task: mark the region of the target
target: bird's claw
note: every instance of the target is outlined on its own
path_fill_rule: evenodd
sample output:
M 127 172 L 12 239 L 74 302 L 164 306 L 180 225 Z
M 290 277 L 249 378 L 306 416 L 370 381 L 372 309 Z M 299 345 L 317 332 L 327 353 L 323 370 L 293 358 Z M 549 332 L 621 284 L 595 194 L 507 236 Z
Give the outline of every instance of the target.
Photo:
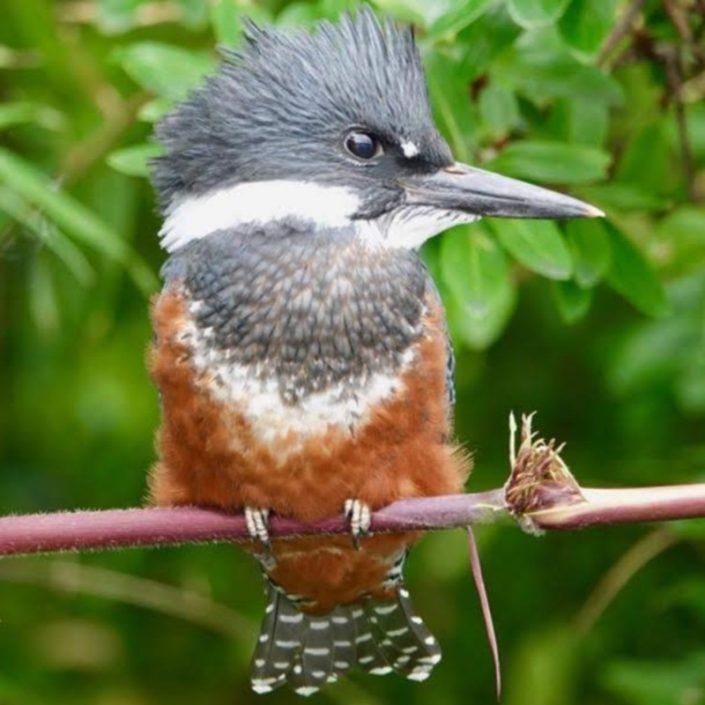
M 254 540 L 259 542 L 263 550 L 261 553 L 254 554 L 266 568 L 273 567 L 275 560 L 268 528 L 269 513 L 269 509 L 264 509 L 249 507 L 245 507 L 244 511 L 247 530 L 250 537 Z
M 270 539 L 268 529 L 269 510 L 250 507 L 245 507 L 245 518 L 248 533 L 253 540 L 257 540 L 266 545 L 270 545 Z
M 360 539 L 370 534 L 371 516 L 371 511 L 369 505 L 357 499 L 349 499 L 345 501 L 344 510 L 344 516 L 349 525 L 351 535 L 353 544 L 356 549 L 360 549 Z

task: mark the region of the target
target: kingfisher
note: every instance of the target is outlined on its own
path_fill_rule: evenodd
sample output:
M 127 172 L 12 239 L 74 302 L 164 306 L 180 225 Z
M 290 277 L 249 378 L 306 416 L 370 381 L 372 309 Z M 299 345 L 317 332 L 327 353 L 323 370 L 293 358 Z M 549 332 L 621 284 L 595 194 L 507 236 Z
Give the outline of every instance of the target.
M 483 217 L 560 218 L 600 216 L 599 210 L 570 197 L 456 162 L 433 122 L 424 74 L 413 32 L 363 7 L 333 23 L 323 21 L 309 31 L 247 25 L 240 49 L 226 52 L 218 70 L 161 120 L 155 133 L 164 150 L 153 166 L 153 179 L 164 217 L 158 239 L 169 256 L 162 270 L 164 285 L 151 307 L 154 335 L 148 362 L 161 398 L 162 421 L 157 438 L 158 459 L 150 474 L 151 499 L 159 506 L 197 505 L 244 513 L 251 539 L 247 544 L 265 576 L 267 605 L 252 664 L 251 687 L 260 694 L 287 684 L 307 696 L 358 666 L 371 674 L 395 673 L 423 682 L 442 657 L 437 640 L 413 609 L 402 576 L 403 561 L 419 533 L 370 535 L 370 513 L 398 499 L 461 493 L 471 463 L 452 436 L 453 360 L 441 299 L 418 250 L 427 239 L 455 225 Z M 343 512 L 351 535 L 269 539 L 270 514 L 310 522 Z

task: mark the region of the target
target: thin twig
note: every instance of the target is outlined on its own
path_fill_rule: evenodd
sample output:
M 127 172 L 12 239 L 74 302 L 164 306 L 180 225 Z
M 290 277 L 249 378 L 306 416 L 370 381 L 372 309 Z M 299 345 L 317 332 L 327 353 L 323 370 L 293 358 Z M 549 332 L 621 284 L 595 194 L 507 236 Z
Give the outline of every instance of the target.
M 610 604 L 622 590 L 635 574 L 653 559 L 679 541 L 678 536 L 666 527 L 660 527 L 640 539 L 615 562 L 598 583 L 586 601 L 576 618 L 576 625 L 579 632 L 584 635 L 591 629 Z
M 13 583 L 45 586 L 71 594 L 87 594 L 138 606 L 192 622 L 228 637 L 249 638 L 255 633 L 256 625 L 227 606 L 213 601 L 208 597 L 195 591 L 103 568 L 60 559 L 50 561 L 28 560 L 3 562 L 0 566 L 0 581 Z
M 621 18 L 604 41 L 596 60 L 597 66 L 605 66 L 610 55 L 622 39 L 631 29 L 638 15 L 641 11 L 645 3 L 645 0 L 633 0 Z
M 125 99 L 111 101 L 109 113 L 99 127 L 91 133 L 83 140 L 74 144 L 67 150 L 54 181 L 65 188 L 78 180 L 109 152 L 124 133 L 135 123 L 140 109 L 149 101 L 150 97 L 146 92 L 138 92 Z
M 683 75 L 680 57 L 676 48 L 670 51 L 664 51 L 663 55 L 670 98 L 674 106 L 682 163 L 686 184 L 686 191 L 690 201 L 695 201 L 696 196 L 695 187 L 695 169 L 690 142 L 682 92 Z
M 140 5 L 135 9 L 133 18 L 134 26 L 145 27 L 161 24 L 178 22 L 183 19 L 183 11 L 177 3 L 169 2 L 148 2 Z M 60 22 L 72 24 L 92 24 L 101 23 L 100 8 L 96 3 L 83 0 L 78 0 L 71 2 L 61 3 L 57 14 Z
M 112 105 L 109 114 L 101 125 L 85 139 L 75 144 L 67 151 L 53 180 L 54 187 L 65 189 L 80 179 L 109 151 L 122 135 L 135 121 L 140 108 L 150 99 L 147 93 L 140 92 L 125 100 L 121 100 Z M 10 236 L 19 225 L 19 220 L 13 219 L 0 232 L 0 243 Z M 25 216 L 28 218 L 41 210 L 34 206 L 28 206 Z
M 674 27 L 675 27 L 683 42 L 687 44 L 691 44 L 693 40 L 693 35 L 689 25 L 686 10 L 673 0 L 664 0 L 664 7 Z
M 700 22 L 693 32 L 693 42 L 698 44 L 705 34 L 705 3 L 698 3 L 694 9 L 695 9 L 698 14 L 697 16 L 700 18 Z

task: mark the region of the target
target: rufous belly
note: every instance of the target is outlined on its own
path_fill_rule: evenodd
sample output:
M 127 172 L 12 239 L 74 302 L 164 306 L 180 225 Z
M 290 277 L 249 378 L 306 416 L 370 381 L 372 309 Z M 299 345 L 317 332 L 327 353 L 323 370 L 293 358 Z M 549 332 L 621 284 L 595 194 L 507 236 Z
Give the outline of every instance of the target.
M 190 322 L 186 303 L 177 289 L 159 294 L 153 305 L 153 320 L 156 337 L 149 356 L 150 371 L 161 392 L 163 420 L 157 439 L 159 459 L 150 476 L 151 501 L 161 506 L 196 505 L 239 511 L 246 506 L 262 508 L 303 521 L 312 521 L 341 513 L 346 499 L 357 498 L 375 510 L 400 498 L 459 493 L 469 470 L 469 458 L 449 441 L 450 423 L 446 389 L 446 352 L 438 308 L 430 307 L 423 335 L 416 346 L 412 363 L 402 372 L 393 394 L 371 407 L 354 429 L 333 425 L 314 434 L 280 433 L 275 442 L 266 441 L 248 418 L 247 409 L 219 399 L 209 391 L 209 370 L 198 369 L 181 333 Z M 274 541 L 277 563 L 270 576 L 288 592 L 308 598 L 311 611 L 326 612 L 336 605 L 353 602 L 366 594 L 384 591 L 382 583 L 393 562 L 417 534 L 374 536 L 363 540 L 361 550 L 354 550 L 348 537 L 314 537 Z

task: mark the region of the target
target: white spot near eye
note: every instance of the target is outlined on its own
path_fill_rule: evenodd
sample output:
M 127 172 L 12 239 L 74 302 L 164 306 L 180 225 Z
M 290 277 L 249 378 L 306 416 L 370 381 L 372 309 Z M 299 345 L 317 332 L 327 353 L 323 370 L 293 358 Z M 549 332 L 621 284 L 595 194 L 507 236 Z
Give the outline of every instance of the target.
M 416 144 L 411 141 L 407 140 L 402 142 L 400 146 L 405 157 L 412 158 L 419 155 L 419 150 Z

